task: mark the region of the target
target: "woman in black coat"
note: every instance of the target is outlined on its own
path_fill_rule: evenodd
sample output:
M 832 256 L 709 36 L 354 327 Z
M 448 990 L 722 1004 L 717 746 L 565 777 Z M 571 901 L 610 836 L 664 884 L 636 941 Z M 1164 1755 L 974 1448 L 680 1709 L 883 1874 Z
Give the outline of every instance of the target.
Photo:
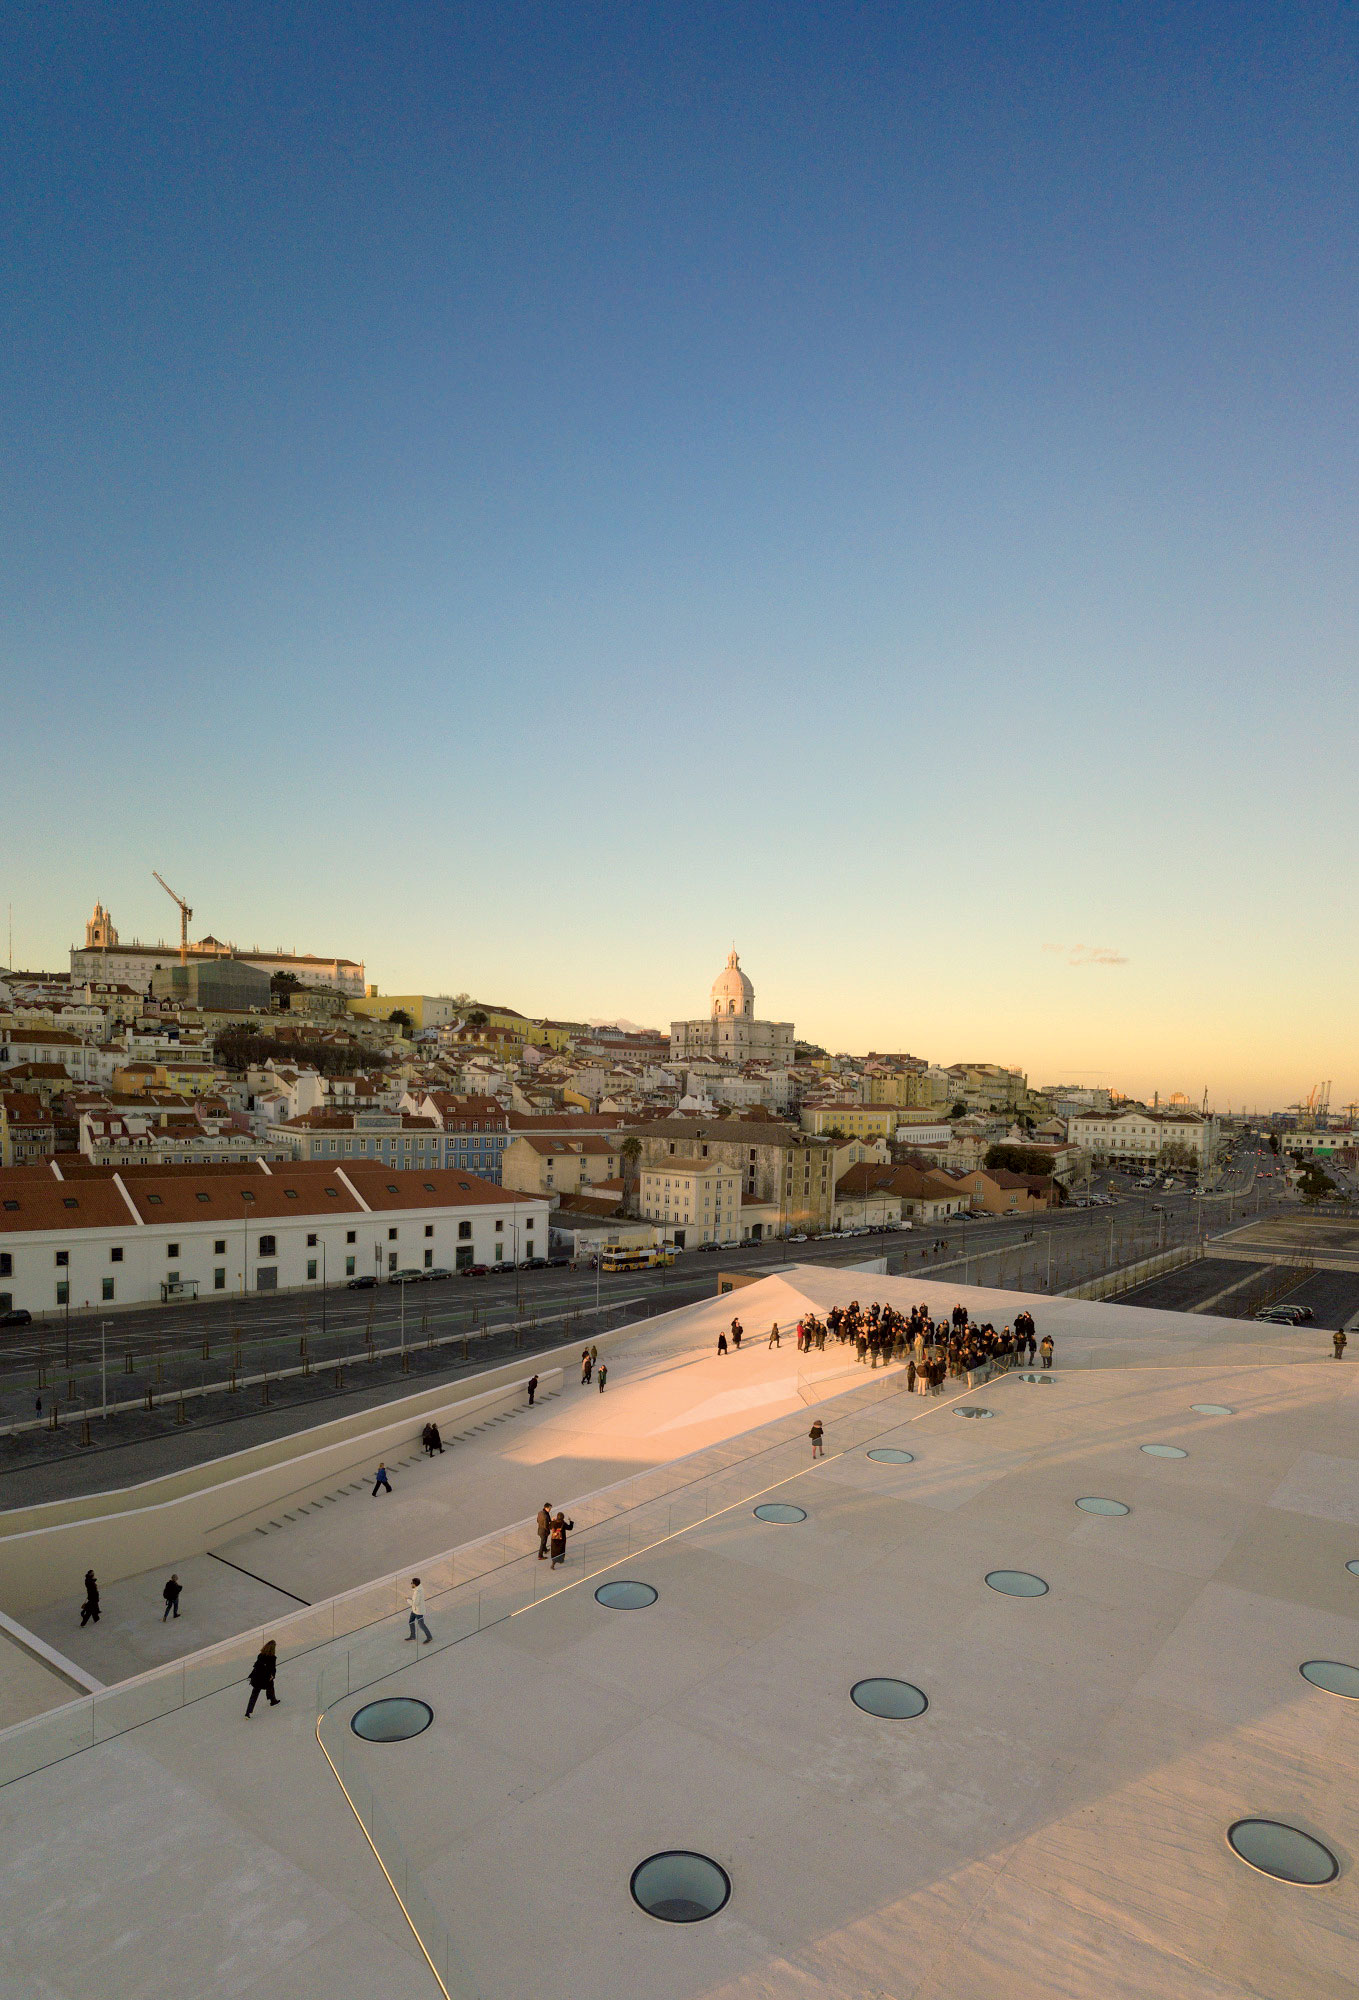
M 273 1691 L 277 1667 L 276 1642 L 269 1640 L 263 1645 L 250 1670 L 249 1681 L 251 1692 L 245 1715 L 248 1720 L 251 1716 L 261 1693 L 265 1693 L 270 1705 L 279 1705 L 279 1699 Z

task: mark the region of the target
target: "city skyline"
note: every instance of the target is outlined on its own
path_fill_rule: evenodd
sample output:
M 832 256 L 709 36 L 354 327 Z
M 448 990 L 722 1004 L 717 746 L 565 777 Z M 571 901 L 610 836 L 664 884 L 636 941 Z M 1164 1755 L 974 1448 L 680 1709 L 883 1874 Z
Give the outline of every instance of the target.
M 194 904 L 196 931 L 352 954 L 385 990 L 480 988 L 525 1010 L 665 1022 L 697 1005 L 734 937 L 772 1013 L 828 1047 L 1013 1061 L 1043 1080 L 1089 1077 L 1226 1104 L 1287 1105 L 1330 1077 L 1338 1104 L 1359 1097 L 1349 1005 L 1359 946 L 1335 895 L 1343 787 L 1355 747 L 1354 43 L 1338 9 L 1005 14 L 964 8 L 461 8 L 238 10 L 196 17 L 156 3 L 112 17 L 85 6 L 8 22 L 0 83 L 6 366 L 0 375 L 6 866 L 19 964 L 61 966 L 97 894 L 126 932 L 176 933 L 153 868 Z
M 1248 1096 L 1214 1084 L 1211 1067 L 1200 1083 L 1190 1074 L 1139 1072 L 1132 1057 L 1116 1050 L 1106 1063 L 1064 1060 L 1057 1029 L 1045 1045 L 1039 1036 L 1039 1060 L 1027 1060 L 1024 1051 L 997 1039 L 1006 1018 L 983 1006 L 976 1015 L 975 1033 L 960 1025 L 965 1013 L 947 996 L 923 996 L 919 1009 L 893 1018 L 892 1003 L 883 999 L 879 1016 L 861 1017 L 870 1022 L 870 1030 L 856 1042 L 820 1033 L 816 1024 L 825 1008 L 824 993 L 777 940 L 769 941 L 770 965 L 790 965 L 788 988 L 770 983 L 756 965 L 757 1006 L 795 1024 L 799 1040 L 820 1044 L 833 1054 L 910 1053 L 940 1064 L 989 1060 L 1024 1071 L 1035 1088 L 1041 1084 L 1105 1086 L 1148 1102 L 1181 1093 L 1193 1106 L 1207 1089 L 1210 1110 L 1286 1109 L 1324 1079 L 1332 1084 L 1331 1102 L 1339 1110 L 1357 1096 L 1341 1065 L 1298 1071 L 1295 1082 L 1281 1062 L 1275 1095 Z M 239 927 L 205 917 L 190 927 L 191 940 L 211 935 L 242 950 L 284 950 L 333 956 L 330 948 L 365 965 L 369 982 L 393 997 L 412 992 L 468 994 L 475 1000 L 513 1007 L 529 1017 L 610 1022 L 619 1018 L 666 1033 L 685 1008 L 692 1013 L 706 1012 L 708 988 L 726 953 L 715 946 L 705 966 L 701 937 L 685 964 L 696 966 L 696 987 L 643 987 L 633 969 L 633 990 L 659 994 L 651 1010 L 609 1005 L 610 995 L 596 991 L 600 1005 L 591 1005 L 588 967 L 575 969 L 560 982 L 556 966 L 540 970 L 530 993 L 512 990 L 493 968 L 488 978 L 463 977 L 476 960 L 471 952 L 442 980 L 422 976 L 419 947 L 408 947 L 397 968 L 407 967 L 409 977 L 387 976 L 366 951 L 361 940 L 323 936 L 265 936 L 248 918 Z M 99 898 L 124 943 L 163 944 L 168 959 L 178 954 L 172 926 L 155 921 L 155 904 L 143 903 L 151 919 L 144 926 L 122 920 L 112 897 Z M 1089 949 L 1040 949 L 1036 958 L 1065 972 L 1094 974 L 1128 961 Z M 16 949 L 16 964 L 22 969 L 65 972 L 71 947 L 82 941 L 74 925 L 66 947 L 48 955 L 46 966 L 25 965 Z M 619 976 L 626 982 L 631 970 L 625 953 L 617 961 Z M 581 1004 L 565 1005 L 555 995 L 573 993 Z M 749 972 L 752 964 L 743 946 L 742 967 Z M 874 1017 L 882 1022 L 883 1032 L 870 1032 Z M 927 1033 L 920 1030 L 925 1021 L 933 1024 Z

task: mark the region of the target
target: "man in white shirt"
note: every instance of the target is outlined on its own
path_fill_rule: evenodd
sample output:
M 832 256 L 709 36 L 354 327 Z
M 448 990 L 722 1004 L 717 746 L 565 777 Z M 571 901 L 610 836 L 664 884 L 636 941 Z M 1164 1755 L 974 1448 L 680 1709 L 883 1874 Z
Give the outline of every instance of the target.
M 431 1637 L 424 1616 L 424 1594 L 419 1576 L 411 1578 L 412 1586 L 407 1600 L 409 1615 L 408 1641 L 415 1640 L 415 1629 L 418 1624 L 424 1635 L 424 1643 L 430 1643 Z

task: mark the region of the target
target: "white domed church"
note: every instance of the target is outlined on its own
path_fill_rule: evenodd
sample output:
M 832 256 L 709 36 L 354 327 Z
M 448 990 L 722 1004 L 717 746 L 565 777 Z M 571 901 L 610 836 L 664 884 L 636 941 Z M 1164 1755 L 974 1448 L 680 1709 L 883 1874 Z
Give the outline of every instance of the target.
M 794 1024 L 754 1019 L 754 990 L 751 980 L 741 968 L 737 951 L 733 949 L 723 970 L 712 985 L 709 1015 L 703 1018 L 671 1022 L 671 1060 L 705 1059 L 740 1064 L 752 1060 L 786 1062 L 794 1061 Z

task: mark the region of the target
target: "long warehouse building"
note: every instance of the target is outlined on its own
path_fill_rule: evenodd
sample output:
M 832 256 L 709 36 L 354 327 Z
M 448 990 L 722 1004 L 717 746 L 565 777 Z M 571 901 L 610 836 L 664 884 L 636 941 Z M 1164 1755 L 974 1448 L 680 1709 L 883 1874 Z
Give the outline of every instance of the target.
M 56 1168 L 37 1165 L 0 1170 L 0 1311 L 25 1308 L 35 1316 L 147 1303 L 176 1298 L 290 1289 L 307 1290 L 366 1276 L 384 1280 L 397 1271 L 493 1267 L 547 1254 L 550 1204 L 455 1169 L 403 1170 L 374 1165 L 259 1162 L 249 1167 Z

